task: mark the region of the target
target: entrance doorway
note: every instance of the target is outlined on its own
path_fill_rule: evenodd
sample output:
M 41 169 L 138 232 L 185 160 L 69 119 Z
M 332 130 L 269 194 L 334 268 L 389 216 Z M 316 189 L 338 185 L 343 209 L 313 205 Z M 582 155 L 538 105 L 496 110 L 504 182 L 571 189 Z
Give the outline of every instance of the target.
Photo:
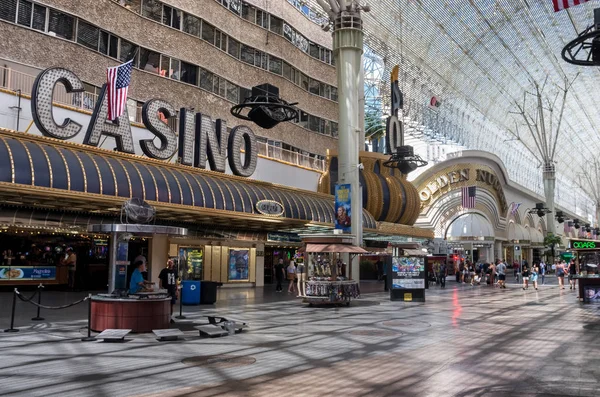
M 278 263 L 279 259 L 284 259 L 284 265 L 287 267 L 290 261 L 295 257 L 298 247 L 265 247 L 264 272 L 264 284 L 271 284 L 275 282 L 274 270 L 274 266 Z

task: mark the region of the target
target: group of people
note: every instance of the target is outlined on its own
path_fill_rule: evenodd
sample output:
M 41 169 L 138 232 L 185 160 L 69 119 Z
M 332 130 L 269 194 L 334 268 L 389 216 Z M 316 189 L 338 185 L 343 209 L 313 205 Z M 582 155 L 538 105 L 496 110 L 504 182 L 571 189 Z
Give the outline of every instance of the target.
M 457 283 L 469 283 L 472 285 L 488 284 L 492 286 L 498 285 L 501 288 L 506 288 L 506 276 L 509 268 L 503 259 L 496 259 L 495 263 L 484 263 L 474 264 L 468 260 L 461 262 L 455 263 L 455 275 Z M 513 264 L 514 279 L 518 284 L 520 276 L 522 279 L 522 290 L 528 290 L 530 283 L 537 290 L 540 282 L 545 285 L 545 278 L 548 271 L 548 266 L 543 260 L 534 262 L 530 268 L 527 261 L 523 261 L 522 267 L 516 260 Z M 555 269 L 559 287 L 561 289 L 565 289 L 564 279 L 567 274 L 571 290 L 576 289 L 576 282 L 575 275 L 579 274 L 578 267 L 573 259 L 568 264 L 563 260 L 557 260 L 551 269 Z M 434 277 L 437 284 L 445 289 L 445 281 L 448 274 L 447 264 L 443 263 L 435 263 L 433 266 Z
M 306 268 L 304 264 L 299 262 L 297 264 L 294 260 L 290 260 L 287 267 L 284 263 L 284 259 L 280 258 L 274 268 L 274 273 L 277 284 L 276 285 L 276 292 L 282 292 L 282 286 L 283 280 L 287 279 L 289 283 L 288 286 L 288 293 L 294 293 L 297 291 L 299 297 L 303 297 L 306 295 L 304 282 L 306 281 Z

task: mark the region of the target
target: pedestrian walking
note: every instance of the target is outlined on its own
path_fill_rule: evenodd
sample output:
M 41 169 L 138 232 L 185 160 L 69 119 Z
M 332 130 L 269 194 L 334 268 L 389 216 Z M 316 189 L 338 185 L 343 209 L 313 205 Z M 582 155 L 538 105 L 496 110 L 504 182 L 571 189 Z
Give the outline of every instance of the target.
M 528 288 L 529 282 L 530 272 L 525 262 L 523 265 L 522 273 L 523 285 L 523 290 L 529 289 Z
M 519 275 L 520 267 L 518 261 L 514 260 L 516 261 L 513 261 L 513 271 L 515 280 L 518 284 L 519 280 Z
M 501 289 L 502 288 L 506 288 L 505 282 L 506 278 L 506 271 L 507 267 L 505 263 L 503 261 L 499 261 L 499 262 L 496 267 L 496 272 L 498 275 L 498 283 Z
M 569 264 L 568 271 L 568 278 L 570 286 L 570 290 L 575 290 L 576 288 L 576 281 L 575 277 L 578 273 L 577 265 L 576 264 L 574 260 L 571 260 Z
M 490 286 L 494 287 L 495 286 L 496 272 L 496 267 L 494 263 L 491 263 L 489 269 L 489 281 Z
M 445 262 L 441 264 L 440 269 L 439 276 L 440 284 L 441 288 L 445 288 L 445 285 L 447 273 L 447 266 Z
M 556 273 L 558 281 L 559 287 L 559 289 L 565 289 L 564 285 L 565 267 L 565 263 L 566 262 L 562 261 L 556 265 Z
M 282 284 L 283 280 L 286 276 L 284 261 L 283 259 L 279 259 L 278 263 L 274 266 L 274 271 L 277 284 L 276 285 L 276 292 L 282 292 Z
M 296 267 L 294 262 L 292 261 L 291 260 L 287 268 L 287 279 L 289 280 L 288 293 L 295 293 L 296 285 Z
M 546 284 L 545 283 L 546 265 L 544 261 L 545 260 L 541 260 L 540 265 L 539 265 L 541 281 L 542 285 Z
M 539 266 L 534 262 L 531 272 L 530 279 L 536 291 L 538 288 L 538 280 L 539 270 Z

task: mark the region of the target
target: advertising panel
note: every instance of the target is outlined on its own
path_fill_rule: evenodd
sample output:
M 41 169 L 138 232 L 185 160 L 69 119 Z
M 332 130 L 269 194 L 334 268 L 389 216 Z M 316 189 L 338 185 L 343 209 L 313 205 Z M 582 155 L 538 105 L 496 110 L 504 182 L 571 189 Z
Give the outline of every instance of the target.
M 335 229 L 341 229 L 345 233 L 351 233 L 351 218 L 352 214 L 351 205 L 351 184 L 337 184 L 335 187 L 335 209 L 336 213 L 335 224 Z
M 56 280 L 56 268 L 52 266 L 43 267 L 45 266 L 5 266 L 0 268 L 0 280 L 4 281 L 7 280 Z
M 247 281 L 249 278 L 249 250 L 245 249 L 230 249 L 229 254 L 228 277 L 228 281 Z
M 389 283 L 391 300 L 395 300 L 425 302 L 426 275 L 425 266 L 425 258 L 421 257 L 392 257 L 388 269 L 391 269 L 391 279 Z

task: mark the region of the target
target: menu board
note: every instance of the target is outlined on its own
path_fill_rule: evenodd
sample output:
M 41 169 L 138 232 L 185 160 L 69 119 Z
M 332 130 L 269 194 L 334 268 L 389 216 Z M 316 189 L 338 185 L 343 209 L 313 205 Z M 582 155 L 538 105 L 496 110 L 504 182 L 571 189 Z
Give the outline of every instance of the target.
M 424 258 L 420 257 L 392 257 L 392 289 L 425 289 L 425 269 Z
M 19 280 L 56 280 L 56 268 L 52 266 L 0 266 L 0 281 L 6 281 L 10 280 L 14 281 Z

